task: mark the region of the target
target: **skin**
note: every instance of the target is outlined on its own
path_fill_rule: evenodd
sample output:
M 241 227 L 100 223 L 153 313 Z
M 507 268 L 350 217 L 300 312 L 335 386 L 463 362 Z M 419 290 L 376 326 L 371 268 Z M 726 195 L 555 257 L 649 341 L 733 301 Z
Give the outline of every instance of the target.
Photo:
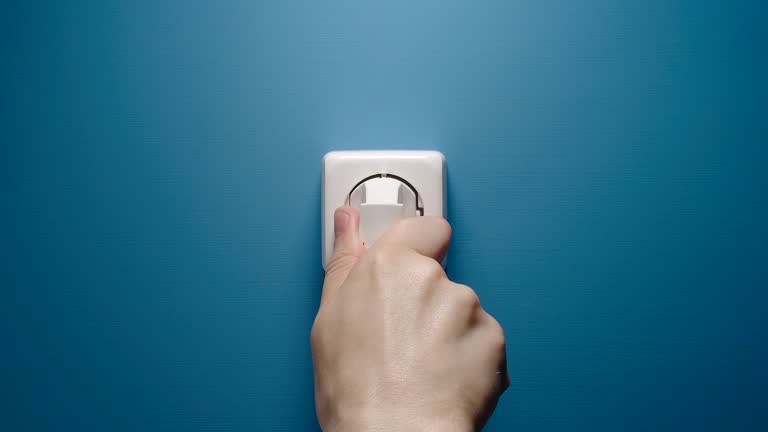
M 325 432 L 354 431 L 472 431 L 481 429 L 510 381 L 506 371 L 505 340 L 503 330 L 497 321 L 482 309 L 476 293 L 470 287 L 449 281 L 440 264 L 450 243 L 451 228 L 444 219 L 436 217 L 419 217 L 402 220 L 387 232 L 367 251 L 358 236 L 359 213 L 350 207 L 341 207 L 335 211 L 335 250 L 327 266 L 320 307 L 311 332 L 317 417 Z

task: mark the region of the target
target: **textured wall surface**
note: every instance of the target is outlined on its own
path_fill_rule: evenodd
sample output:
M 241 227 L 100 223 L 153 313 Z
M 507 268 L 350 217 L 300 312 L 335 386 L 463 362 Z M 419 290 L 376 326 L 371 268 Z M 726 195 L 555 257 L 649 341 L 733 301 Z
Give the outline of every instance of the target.
M 1 271 L 0 430 L 173 431 L 316 430 L 308 334 L 318 302 L 321 279 L 319 219 L 320 157 L 333 148 L 422 148 L 443 150 L 448 162 L 449 215 L 455 234 L 449 258 L 451 277 L 476 288 L 485 306 L 506 327 L 512 386 L 486 429 L 492 431 L 768 430 L 765 389 L 768 385 L 768 160 L 766 114 L 766 8 L 758 1 L 331 1 L 159 1 L 5 2 L 0 8 L 1 89 L 0 104 Z

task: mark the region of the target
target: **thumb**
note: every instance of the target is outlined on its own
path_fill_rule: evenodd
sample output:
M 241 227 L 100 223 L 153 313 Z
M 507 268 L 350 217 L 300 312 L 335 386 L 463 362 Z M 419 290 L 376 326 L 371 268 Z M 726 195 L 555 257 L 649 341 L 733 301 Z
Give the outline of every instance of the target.
M 334 216 L 334 230 L 335 234 L 333 255 L 330 258 L 326 267 L 326 273 L 323 288 L 323 298 L 339 288 L 346 279 L 349 273 L 359 258 L 365 252 L 365 248 L 359 236 L 359 232 L 360 216 L 358 211 L 352 207 L 344 206 L 336 209 Z

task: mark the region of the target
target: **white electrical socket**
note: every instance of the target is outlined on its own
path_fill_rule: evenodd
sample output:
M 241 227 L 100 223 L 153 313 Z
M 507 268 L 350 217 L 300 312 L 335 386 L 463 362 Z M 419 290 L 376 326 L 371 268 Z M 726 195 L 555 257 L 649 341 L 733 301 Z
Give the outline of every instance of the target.
M 355 207 L 360 211 L 360 235 L 366 247 L 370 247 L 387 228 L 404 217 L 432 215 L 446 217 L 445 156 L 437 151 L 416 151 L 412 150 L 384 151 L 360 150 L 356 151 L 331 151 L 323 157 L 321 222 L 322 228 L 322 263 L 325 268 L 334 248 L 334 228 L 333 217 L 335 209 L 344 205 Z

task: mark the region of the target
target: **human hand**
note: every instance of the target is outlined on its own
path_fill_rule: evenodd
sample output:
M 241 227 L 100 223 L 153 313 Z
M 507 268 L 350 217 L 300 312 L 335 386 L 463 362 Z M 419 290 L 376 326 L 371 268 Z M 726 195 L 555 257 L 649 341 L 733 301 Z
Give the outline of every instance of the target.
M 349 207 L 340 207 L 334 214 L 335 236 L 334 254 L 328 262 L 320 307 L 311 332 L 317 414 L 322 429 L 327 432 L 348 431 L 478 431 L 493 411 L 500 395 L 509 385 L 506 365 L 504 332 L 498 322 L 481 308 L 477 295 L 470 287 L 449 281 L 440 263 L 448 249 L 451 233 L 450 225 L 440 217 L 416 217 L 402 220 L 387 232 L 367 251 L 358 236 L 359 212 Z

